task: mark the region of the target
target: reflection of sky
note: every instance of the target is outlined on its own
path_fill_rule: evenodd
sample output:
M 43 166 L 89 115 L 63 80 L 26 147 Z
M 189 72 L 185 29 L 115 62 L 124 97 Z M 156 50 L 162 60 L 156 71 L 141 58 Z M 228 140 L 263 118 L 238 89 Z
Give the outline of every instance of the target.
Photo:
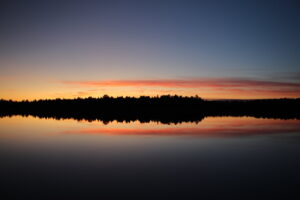
M 164 124 L 157 122 L 142 123 L 138 121 L 123 123 L 115 121 L 105 124 L 101 121 L 92 121 L 94 122 L 68 120 L 41 119 L 33 117 L 24 117 L 16 116 L 14 117 L 5 117 L 0 119 L 1 129 L 1 133 L 0 137 L 3 139 L 31 139 L 35 140 L 41 138 L 52 138 L 75 137 L 87 135 L 85 137 L 104 137 L 111 138 L 123 136 L 135 136 L 133 137 L 146 136 L 156 137 L 163 136 L 199 136 L 208 138 L 223 137 L 253 136 L 279 134 L 300 133 L 300 120 L 280 120 L 245 117 L 207 117 L 198 123 L 187 122 L 176 124 Z
M 66 1 L 54 1 L 42 2 L 12 0 L 1 4 L 0 32 L 0 71 L 0 98 L 24 99 L 85 96 L 113 95 L 152 95 L 169 93 L 174 94 L 193 95 L 197 94 L 206 98 L 258 98 L 283 97 L 299 97 L 299 86 L 283 86 L 287 82 L 299 82 L 299 59 L 300 55 L 299 28 L 299 4 L 295 1 L 278 1 L 271 3 L 264 1 L 254 2 L 226 1 L 165 1 L 161 2 L 131 1 L 77 1 L 71 4 Z M 253 81 L 259 85 L 248 84 L 235 87 L 220 87 L 204 86 L 183 87 L 159 85 L 155 87 L 137 84 L 130 86 L 113 87 L 106 85 L 95 86 L 65 84 L 66 81 L 84 82 L 89 81 L 155 81 L 184 80 L 194 79 L 220 83 L 220 79 L 232 82 L 238 80 Z M 281 86 L 265 85 L 259 81 L 276 81 Z
M 184 123 L 177 125 L 171 125 L 152 123 L 121 123 L 113 122 L 106 125 L 95 121 L 91 123 L 83 121 L 46 119 L 14 117 L 0 118 L 0 183 L 5 194 L 23 197 L 27 195 L 55 197 L 64 195 L 70 197 L 86 196 L 105 195 L 112 197 L 114 193 L 118 195 L 131 194 L 153 196 L 153 200 L 164 193 L 168 196 L 181 194 L 185 198 L 189 195 L 198 194 L 199 198 L 217 192 L 219 197 L 224 198 L 224 193 L 231 197 L 235 194 L 240 197 L 246 194 L 272 196 L 277 195 L 277 191 L 285 197 L 297 192 L 299 180 L 299 167 L 300 145 L 295 139 L 300 133 L 298 120 L 276 120 L 245 118 L 206 118 L 198 124 Z M 141 133 L 154 130 L 161 131 L 162 135 L 158 133 L 147 135 Z M 176 130 L 185 129 L 186 136 L 176 134 Z M 119 134 L 121 130 L 127 130 L 126 134 Z M 199 130 L 199 135 L 192 131 L 187 130 Z M 99 130 L 93 134 L 88 130 Z M 293 142 L 286 142 L 288 138 L 292 138 Z M 136 134 L 128 134 L 129 130 Z M 240 136 L 236 133 L 241 131 Z M 163 130 L 173 130 L 169 132 Z
M 13 152 L 22 155 L 24 151 L 31 154 L 29 155 L 38 158 L 40 154 L 45 154 L 51 158 L 51 156 L 58 157 L 64 160 L 63 155 L 78 156 L 82 159 L 88 159 L 100 155 L 106 157 L 112 156 L 117 160 L 121 154 L 132 154 L 133 157 L 145 154 L 150 157 L 151 154 L 158 155 L 160 150 L 172 158 L 174 153 L 182 151 L 183 154 L 188 152 L 195 154 L 194 149 L 204 150 L 208 149 L 221 151 L 224 147 L 229 153 L 235 150 L 239 151 L 242 144 L 251 147 L 254 145 L 263 145 L 265 149 L 270 145 L 290 145 L 284 141 L 294 140 L 293 144 L 296 145 L 295 139 L 300 133 L 300 124 L 299 120 L 285 120 L 259 119 L 248 117 L 210 117 L 206 118 L 199 123 L 183 123 L 175 125 L 170 125 L 153 122 L 147 123 L 134 122 L 128 123 L 111 122 L 106 125 L 99 121 L 89 122 L 84 121 L 66 120 L 42 119 L 31 117 L 17 117 L 5 117 L 0 119 L 0 149 L 4 154 L 2 155 L 10 156 L 4 152 Z M 244 149 L 246 152 L 259 150 L 260 149 Z
M 192 123 L 186 123 L 174 125 L 159 125 L 152 123 L 149 124 L 151 125 L 135 123 L 130 123 L 128 127 L 121 126 L 119 127 L 114 127 L 118 124 L 113 124 L 105 126 L 90 128 L 85 128 L 77 130 L 70 130 L 63 132 L 67 134 L 71 134 L 104 135 L 119 135 L 124 136 L 128 135 L 141 136 L 188 136 L 217 137 L 228 137 L 251 136 L 274 134 L 300 133 L 300 124 L 299 120 L 288 120 L 290 121 L 282 120 L 265 119 L 245 118 L 231 118 L 221 117 L 219 118 L 206 118 L 198 124 Z

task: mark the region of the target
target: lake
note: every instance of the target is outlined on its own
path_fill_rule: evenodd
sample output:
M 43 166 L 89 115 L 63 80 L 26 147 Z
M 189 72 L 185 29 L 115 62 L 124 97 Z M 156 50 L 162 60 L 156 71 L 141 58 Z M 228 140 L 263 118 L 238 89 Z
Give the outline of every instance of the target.
M 29 117 L 14 116 L 0 118 L 0 171 L 1 195 L 7 199 L 24 199 L 28 197 L 32 199 L 103 199 L 135 198 L 166 199 L 171 198 L 188 199 L 201 197 L 205 199 L 214 198 L 236 198 L 241 199 L 250 198 L 254 199 L 275 197 L 288 198 L 296 195 L 299 199 L 300 171 L 300 120 L 286 120 L 260 119 L 248 117 L 207 117 L 197 123 L 190 122 L 175 124 L 165 124 L 158 122 L 142 123 L 138 121 L 130 122 L 116 122 L 104 123 L 100 121 L 87 121 L 44 119 Z

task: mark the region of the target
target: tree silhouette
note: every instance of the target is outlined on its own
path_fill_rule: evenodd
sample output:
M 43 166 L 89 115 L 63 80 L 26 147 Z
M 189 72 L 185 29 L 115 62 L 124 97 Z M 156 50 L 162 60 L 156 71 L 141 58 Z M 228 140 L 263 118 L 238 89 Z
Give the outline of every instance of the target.
M 120 121 L 133 121 L 138 120 L 142 122 L 157 121 L 164 123 L 178 123 L 190 121 L 198 122 L 207 116 L 245 116 L 269 118 L 292 119 L 300 119 L 300 99 L 274 99 L 252 100 L 234 100 L 212 101 L 204 100 L 198 96 L 190 97 L 165 95 L 158 97 L 140 96 L 139 98 L 133 97 L 117 97 L 115 98 L 105 95 L 100 98 L 87 97 L 89 98 L 62 99 L 58 98 L 54 100 L 45 99 L 45 100 L 22 101 L 0 100 L 0 116 L 6 116 L 21 115 L 26 116 L 30 115 L 45 118 L 51 118 L 60 119 L 71 118 L 79 120 L 85 119 L 90 121 L 95 120 L 101 120 L 107 122 L 115 120 Z

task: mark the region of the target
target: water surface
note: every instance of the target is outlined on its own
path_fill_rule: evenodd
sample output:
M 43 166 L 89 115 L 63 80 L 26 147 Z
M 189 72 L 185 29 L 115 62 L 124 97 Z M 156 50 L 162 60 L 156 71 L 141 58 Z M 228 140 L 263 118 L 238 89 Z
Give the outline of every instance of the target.
M 208 117 L 197 123 L 164 124 L 156 122 L 142 123 L 137 121 L 128 123 L 112 122 L 107 124 L 100 121 L 86 121 L 43 119 L 31 117 L 13 116 L 0 118 L 0 179 L 2 194 L 8 199 L 29 197 L 43 199 L 47 198 L 54 199 L 59 198 L 72 199 L 79 198 L 83 199 L 100 198 L 110 199 L 119 197 L 156 198 L 156 199 L 201 197 L 206 198 L 256 198 L 279 197 L 286 198 L 292 195 L 298 195 L 297 190 L 300 183 L 300 120 L 285 120 L 259 119 L 247 117 Z

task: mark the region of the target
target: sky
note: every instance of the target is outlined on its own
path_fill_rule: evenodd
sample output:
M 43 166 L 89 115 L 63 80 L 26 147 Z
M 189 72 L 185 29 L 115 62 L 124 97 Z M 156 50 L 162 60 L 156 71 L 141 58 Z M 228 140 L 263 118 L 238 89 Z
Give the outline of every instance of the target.
M 288 0 L 251 0 L 247 1 L 219 0 L 195 1 L 183 0 L 179 1 L 155 0 L 108 0 L 104 1 L 78 0 L 49 1 L 43 0 L 5 0 L 0 2 L 0 98 L 4 99 L 23 100 L 86 97 L 90 96 L 97 97 L 107 94 L 111 96 L 130 96 L 174 94 L 188 96 L 198 96 L 208 99 L 229 99 L 290 98 L 300 97 L 300 2 Z

